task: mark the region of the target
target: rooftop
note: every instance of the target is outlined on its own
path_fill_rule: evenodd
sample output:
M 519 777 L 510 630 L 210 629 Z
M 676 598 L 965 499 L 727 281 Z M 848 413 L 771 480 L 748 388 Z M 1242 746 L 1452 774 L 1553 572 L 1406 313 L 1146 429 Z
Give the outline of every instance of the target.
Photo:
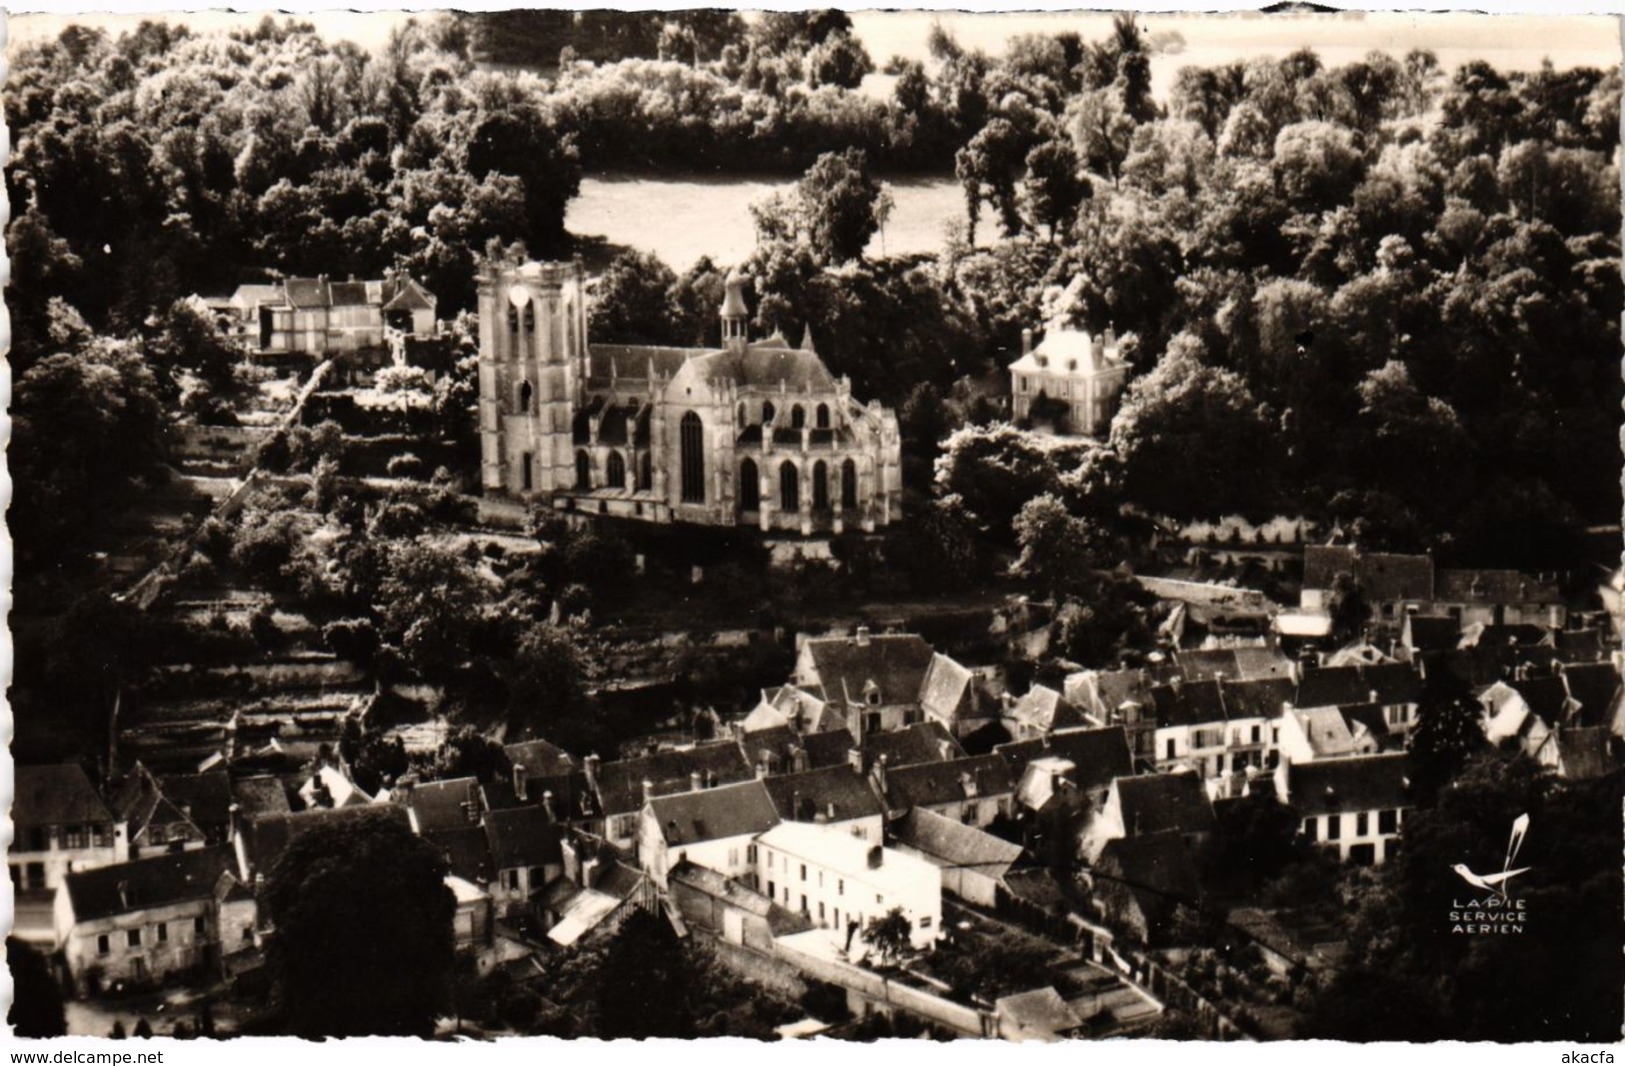
M 1120 725 L 1100 728 L 1061 731 L 1039 739 L 1001 744 L 993 750 L 1011 766 L 1013 777 L 1019 777 L 1032 759 L 1048 757 L 1063 758 L 1073 763 L 1075 768 L 1072 779 L 1079 788 L 1087 791 L 1106 788 L 1115 778 L 1133 773 L 1132 761 L 1125 731 Z
M 1127 835 L 1135 836 L 1168 831 L 1195 833 L 1212 831 L 1215 823 L 1212 805 L 1197 775 L 1189 773 L 1169 773 L 1118 778 L 1113 785 L 1118 797 L 1123 826 Z
M 888 770 L 885 776 L 887 804 L 893 811 L 948 804 L 980 796 L 994 796 L 1012 793 L 1016 784 L 1009 763 L 999 755 L 989 754 L 941 762 L 924 763 Z
M 954 819 L 920 808 L 914 808 L 894 826 L 893 831 L 897 842 L 915 849 L 944 866 L 987 868 L 985 872 L 998 875 L 1018 860 L 1023 852 L 1022 847 Z
M 905 704 L 918 702 L 922 684 L 933 654 L 932 647 L 916 634 L 882 634 L 865 636 L 808 639 L 804 649 L 828 698 L 858 704 L 867 703 L 865 694 L 871 684 L 877 689 L 880 704 Z
M 84 771 L 78 764 L 49 764 L 45 765 L 16 765 L 15 770 L 15 792 L 11 815 L 16 826 L 50 826 L 110 823 L 114 818 Z
M 869 885 L 879 891 L 907 895 L 917 891 L 921 884 L 940 884 L 941 874 L 939 868 L 923 859 L 868 843 L 840 828 L 797 822 L 783 822 L 759 836 L 759 844 L 817 865 L 836 874 Z M 879 852 L 880 865 L 870 866 L 872 852 Z
M 736 784 L 669 795 L 650 800 L 649 810 L 668 845 L 679 846 L 760 833 L 778 823 L 780 817 L 763 781 L 754 780 Z
M 838 765 L 800 772 L 767 777 L 761 780 L 779 817 L 787 820 L 808 821 L 821 818 L 834 822 L 884 815 L 887 807 L 876 794 L 868 776 L 844 762 Z
M 1323 814 L 1406 808 L 1415 805 L 1411 793 L 1409 755 L 1401 753 L 1321 760 L 1288 766 L 1288 801 L 1300 814 L 1311 817 Z
M 212 898 L 217 884 L 233 867 L 233 849 L 223 845 L 196 850 L 168 853 L 128 862 L 68 873 L 63 884 L 77 922 L 86 922 L 188 901 Z

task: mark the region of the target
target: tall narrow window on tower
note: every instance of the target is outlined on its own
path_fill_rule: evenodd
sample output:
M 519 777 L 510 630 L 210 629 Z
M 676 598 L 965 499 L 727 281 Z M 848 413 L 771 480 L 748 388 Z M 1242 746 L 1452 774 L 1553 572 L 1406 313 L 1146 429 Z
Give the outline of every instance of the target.
M 692 411 L 685 414 L 680 421 L 680 446 L 681 498 L 684 503 L 703 503 L 705 499 L 705 476 L 703 446 L 703 428 L 699 416 Z

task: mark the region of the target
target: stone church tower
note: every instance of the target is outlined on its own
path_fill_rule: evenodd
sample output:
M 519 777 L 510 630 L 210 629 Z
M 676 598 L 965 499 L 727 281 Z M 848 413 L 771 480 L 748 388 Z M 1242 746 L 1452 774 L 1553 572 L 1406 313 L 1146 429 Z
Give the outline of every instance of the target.
M 571 439 L 573 416 L 579 404 L 587 370 L 587 320 L 583 270 L 579 261 L 568 263 L 529 263 L 513 269 L 486 262 L 477 278 L 480 331 L 479 364 L 479 416 L 483 488 L 518 495 L 545 494 L 571 487 L 575 477 Z

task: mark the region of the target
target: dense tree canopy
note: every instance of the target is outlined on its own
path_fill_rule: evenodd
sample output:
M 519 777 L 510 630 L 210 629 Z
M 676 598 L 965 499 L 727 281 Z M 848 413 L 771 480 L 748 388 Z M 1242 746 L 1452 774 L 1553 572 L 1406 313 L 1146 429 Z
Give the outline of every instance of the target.
M 445 884 L 446 860 L 404 823 L 381 810 L 346 823 L 313 827 L 294 839 L 270 872 L 263 901 L 276 932 L 268 960 L 287 1031 L 306 1037 L 384 1035 L 428 1037 L 447 1002 L 447 981 L 453 960 L 453 894 Z

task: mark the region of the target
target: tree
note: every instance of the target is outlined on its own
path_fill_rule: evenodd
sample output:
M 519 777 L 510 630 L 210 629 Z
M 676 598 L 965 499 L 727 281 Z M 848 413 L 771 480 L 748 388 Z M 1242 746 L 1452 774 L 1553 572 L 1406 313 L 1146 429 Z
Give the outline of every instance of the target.
M 1092 194 L 1092 185 L 1080 173 L 1081 163 L 1069 140 L 1053 139 L 1039 144 L 1027 154 L 1024 186 L 1029 214 L 1034 227 L 1047 227 L 1050 241 L 1054 242 L 1058 231 L 1068 226 L 1085 200 Z
M 874 70 L 874 63 L 860 42 L 848 32 L 842 31 L 831 34 L 814 46 L 807 55 L 806 62 L 808 82 L 812 87 L 831 86 L 846 89 L 857 89 L 865 77 Z
M 1327 605 L 1336 638 L 1345 641 L 1352 640 L 1360 636 L 1369 618 L 1370 610 L 1355 573 L 1344 570 L 1334 576 L 1327 598 Z
M 583 726 L 581 711 L 586 697 L 584 660 L 571 629 L 540 622 L 526 630 L 519 639 L 508 687 L 507 725 L 514 735 L 543 735 L 566 747 L 574 747 Z
M 1028 500 L 1013 522 L 1017 545 L 1021 553 L 1013 568 L 1015 572 L 1039 585 L 1051 597 L 1057 599 L 1086 587 L 1094 576 L 1093 572 L 1105 563 L 1109 540 L 1107 532 L 1095 522 L 1071 515 L 1066 506 L 1057 496 L 1047 493 Z
M 45 959 L 31 947 L 14 937 L 7 937 L 6 952 L 10 964 L 14 988 L 13 999 L 6 1019 L 16 1036 L 26 1038 L 49 1038 L 66 1035 L 66 1019 L 62 992 Z
M 277 933 L 267 959 L 286 1030 L 305 1038 L 384 1035 L 427 1037 L 433 1033 L 436 1017 L 447 1003 L 447 983 L 454 960 L 454 897 L 443 881 L 448 869 L 439 852 L 383 809 L 337 823 L 317 824 L 293 839 L 268 875 L 264 902 Z
M 637 909 L 628 914 L 613 935 L 595 972 L 598 1036 L 609 1039 L 690 1038 L 698 1035 L 694 1008 L 700 975 L 687 945 L 679 941 L 662 912 Z
M 472 648 L 473 629 L 486 604 L 478 579 L 463 560 L 451 551 L 420 542 L 403 545 L 389 552 L 379 593 L 382 599 L 380 629 L 384 638 L 399 648 L 407 664 L 427 679 L 443 679 L 466 660 Z
M 871 919 L 862 936 L 863 941 L 872 947 L 883 965 L 898 962 L 911 950 L 913 925 L 900 907 L 893 907 L 885 915 Z
M 675 311 L 671 294 L 678 278 L 657 256 L 628 249 L 618 254 L 610 263 L 599 280 L 590 308 L 590 335 L 609 341 L 637 344 L 667 344 L 685 340 L 674 329 Z
M 869 241 L 885 222 L 891 208 L 891 199 L 883 185 L 870 171 L 866 154 L 861 149 L 851 148 L 842 153 L 823 153 L 797 185 L 797 200 L 811 249 L 820 262 L 841 263 L 861 258 Z

